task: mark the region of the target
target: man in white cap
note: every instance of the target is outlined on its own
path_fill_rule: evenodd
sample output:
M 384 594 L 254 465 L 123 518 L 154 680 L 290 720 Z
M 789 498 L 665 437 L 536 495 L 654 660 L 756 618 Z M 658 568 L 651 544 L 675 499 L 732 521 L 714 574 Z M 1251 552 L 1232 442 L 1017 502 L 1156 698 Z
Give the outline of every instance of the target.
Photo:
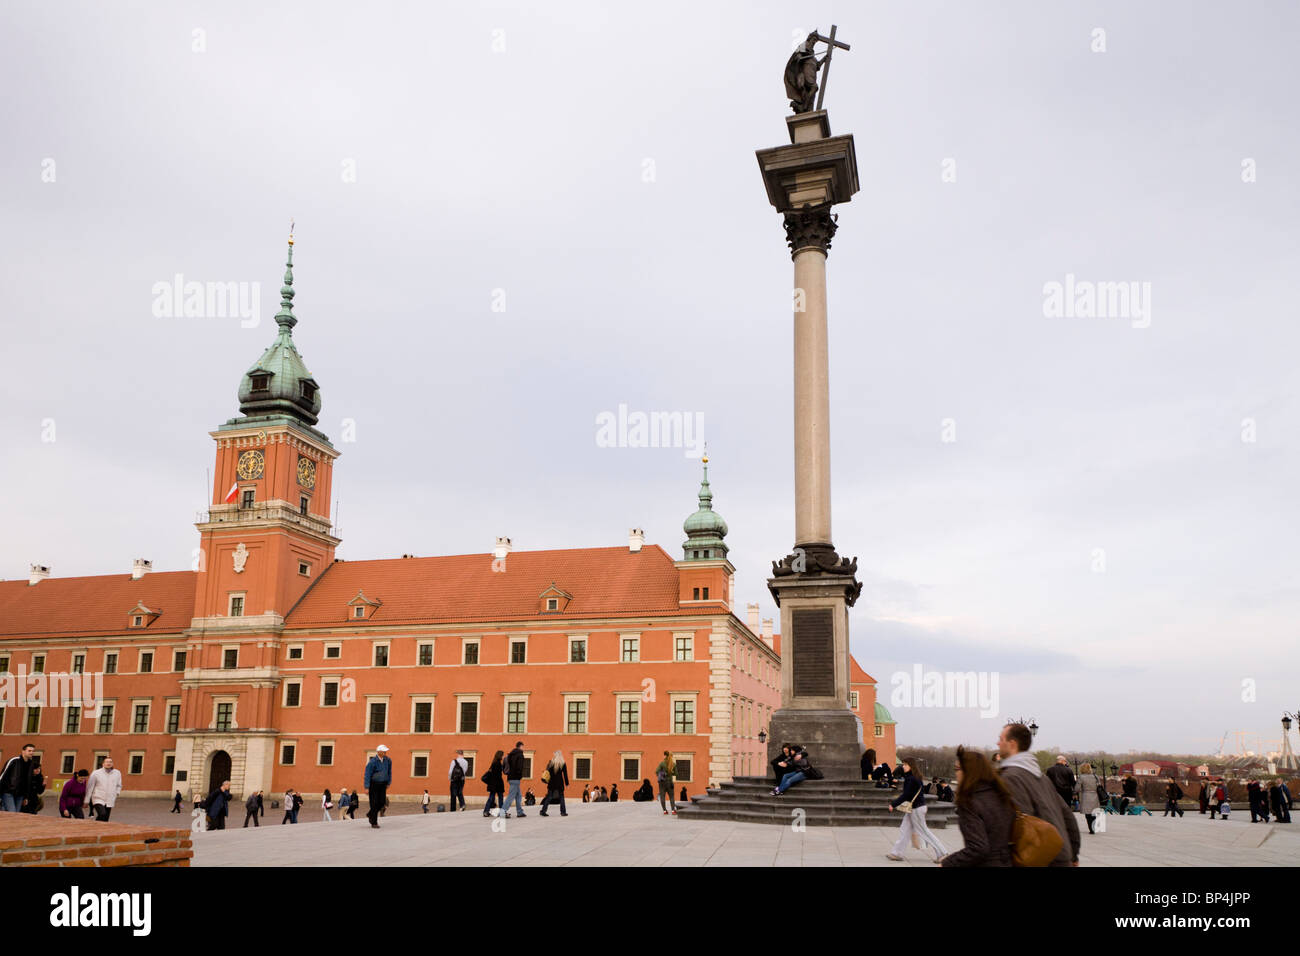
M 381 743 L 376 749 L 376 754 L 368 760 L 365 770 L 363 784 L 368 791 L 369 808 L 367 816 L 373 829 L 379 827 L 377 820 L 380 811 L 384 809 L 387 801 L 386 792 L 392 780 L 392 763 L 387 755 L 389 748 Z

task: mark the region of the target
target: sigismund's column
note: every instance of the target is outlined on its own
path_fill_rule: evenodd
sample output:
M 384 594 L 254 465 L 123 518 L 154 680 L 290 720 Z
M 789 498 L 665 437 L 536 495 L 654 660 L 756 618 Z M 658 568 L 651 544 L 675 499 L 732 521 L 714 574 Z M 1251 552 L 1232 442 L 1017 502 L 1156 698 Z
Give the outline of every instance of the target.
M 826 278 L 827 255 L 837 226 L 833 205 L 848 201 L 859 190 L 853 136 L 832 136 L 826 111 L 815 110 L 786 117 L 791 144 L 756 152 L 770 203 L 783 214 L 786 237 L 794 263 L 794 401 L 795 539 L 793 552 L 774 564 L 768 586 L 781 611 L 782 655 L 782 706 L 771 718 L 768 759 L 773 759 L 784 742 L 800 743 L 809 749 L 812 763 L 830 779 L 858 779 L 863 748 L 862 724 L 849 708 L 849 652 L 848 611 L 861 592 L 854 559 L 840 558 L 833 545 L 831 526 L 829 353 Z

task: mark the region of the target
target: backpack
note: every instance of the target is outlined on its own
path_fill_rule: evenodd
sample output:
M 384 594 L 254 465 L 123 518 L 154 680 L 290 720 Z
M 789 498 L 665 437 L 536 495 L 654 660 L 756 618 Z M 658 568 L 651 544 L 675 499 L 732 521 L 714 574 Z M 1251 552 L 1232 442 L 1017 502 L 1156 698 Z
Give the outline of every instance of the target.
M 1049 822 L 1017 810 L 1013 827 L 1011 846 L 1013 867 L 1044 867 L 1050 865 L 1055 859 L 1064 845 L 1064 840 L 1058 830 Z
M 465 778 L 465 773 L 459 759 L 453 761 L 453 764 L 450 777 L 451 782 L 463 782 Z

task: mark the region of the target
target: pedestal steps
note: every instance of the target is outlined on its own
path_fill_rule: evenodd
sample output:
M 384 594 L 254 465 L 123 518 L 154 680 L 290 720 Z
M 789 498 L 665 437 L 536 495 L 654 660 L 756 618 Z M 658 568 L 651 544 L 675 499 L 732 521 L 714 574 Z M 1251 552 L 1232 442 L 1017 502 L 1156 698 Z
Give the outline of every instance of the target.
M 901 815 L 887 806 L 900 794 L 897 790 L 876 789 L 870 782 L 839 780 L 803 781 L 779 797 L 770 795 L 773 784 L 770 778 L 740 777 L 691 800 L 691 804 L 679 806 L 679 816 L 689 819 L 719 819 L 781 825 L 791 824 L 796 808 L 804 812 L 803 823 L 817 826 L 871 826 L 896 827 L 901 824 Z M 937 804 L 927 801 L 927 825 L 933 829 L 945 829 L 954 812 L 951 804 Z

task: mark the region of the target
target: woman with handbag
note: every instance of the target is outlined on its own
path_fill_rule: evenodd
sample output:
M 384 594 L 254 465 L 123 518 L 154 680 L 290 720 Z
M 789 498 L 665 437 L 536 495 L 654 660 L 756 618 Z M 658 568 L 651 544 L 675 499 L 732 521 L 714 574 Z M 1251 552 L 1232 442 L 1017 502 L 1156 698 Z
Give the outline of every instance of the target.
M 547 792 L 542 801 L 539 815 L 543 817 L 548 816 L 547 809 L 548 805 L 555 802 L 559 803 L 561 816 L 567 816 L 567 809 L 565 803 L 565 789 L 569 783 L 569 779 L 565 762 L 562 751 L 556 750 L 545 768 L 542 779 L 547 786 Z
M 946 867 L 1012 867 L 1011 845 L 1015 820 L 1015 807 L 1009 790 L 996 773 L 991 762 L 981 753 L 959 747 L 957 751 L 957 790 L 955 796 L 958 822 L 964 845 L 963 849 L 944 856 L 939 863 Z
M 676 802 L 674 794 L 674 780 L 676 769 L 675 759 L 669 751 L 663 751 L 664 757 L 656 769 L 658 784 L 658 797 L 664 815 L 669 815 L 669 811 L 665 801 L 665 795 L 671 806 L 671 815 L 677 815 Z
M 330 811 L 333 807 L 332 796 L 328 788 L 323 791 L 322 801 L 321 805 L 323 810 L 324 822 L 332 822 Z
M 915 833 L 924 844 L 928 844 L 934 852 L 934 862 L 938 862 L 948 852 L 925 824 L 925 796 L 923 790 L 923 781 L 919 772 L 910 760 L 902 760 L 901 765 L 903 771 L 902 782 L 902 794 L 889 804 L 891 810 L 897 810 L 905 814 L 899 832 L 899 836 L 887 858 L 896 861 L 904 860 L 903 853 L 911 836 Z
M 1093 773 L 1090 762 L 1084 762 L 1080 768 L 1080 775 L 1078 780 L 1079 792 L 1079 810 L 1084 814 L 1089 834 L 1095 834 L 1095 821 L 1101 805 L 1098 791 L 1101 785 L 1098 777 Z
M 488 768 L 480 778 L 487 788 L 487 801 L 482 815 L 486 817 L 491 816 L 494 805 L 498 808 L 503 808 L 505 785 L 503 775 L 503 765 L 504 751 L 497 750 Z

